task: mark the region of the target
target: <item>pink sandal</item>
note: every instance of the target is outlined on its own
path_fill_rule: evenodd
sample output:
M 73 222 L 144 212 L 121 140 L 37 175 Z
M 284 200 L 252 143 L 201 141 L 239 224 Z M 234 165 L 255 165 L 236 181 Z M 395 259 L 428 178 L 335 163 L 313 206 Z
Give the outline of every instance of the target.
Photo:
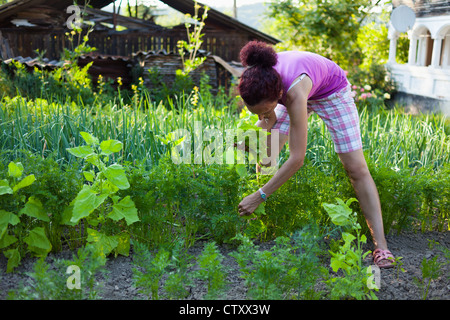
M 376 265 L 380 268 L 390 268 L 394 267 L 394 257 L 390 251 L 386 250 L 376 249 L 373 253 L 373 260 L 375 264 Z

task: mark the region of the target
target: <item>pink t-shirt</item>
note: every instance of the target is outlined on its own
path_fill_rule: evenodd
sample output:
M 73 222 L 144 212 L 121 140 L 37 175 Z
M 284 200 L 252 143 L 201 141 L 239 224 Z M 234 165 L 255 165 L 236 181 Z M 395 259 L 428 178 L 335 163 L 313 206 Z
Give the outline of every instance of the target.
M 326 58 L 314 53 L 301 51 L 286 51 L 277 53 L 278 61 L 274 68 L 280 75 L 283 83 L 283 95 L 280 102 L 284 104 L 286 101 L 286 96 L 287 92 L 294 80 L 302 74 L 306 74 L 312 81 L 312 88 L 307 100 L 316 100 L 325 98 L 334 93 L 346 87 L 348 83 L 344 70 L 334 62 Z

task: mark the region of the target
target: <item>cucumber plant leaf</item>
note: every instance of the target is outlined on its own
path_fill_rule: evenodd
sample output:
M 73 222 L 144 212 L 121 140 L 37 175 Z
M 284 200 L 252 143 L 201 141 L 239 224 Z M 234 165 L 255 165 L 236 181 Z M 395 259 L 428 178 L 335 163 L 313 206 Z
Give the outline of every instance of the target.
M 95 137 L 89 133 L 85 132 L 80 132 L 80 134 L 85 141 L 88 145 L 96 146 L 100 143 L 99 142 L 98 138 Z
M 19 178 L 21 177 L 24 170 L 24 169 L 23 165 L 19 162 L 15 163 L 16 162 L 10 162 L 8 166 L 8 175 L 11 177 L 15 178 Z
M 79 220 L 86 217 L 103 203 L 108 196 L 107 194 L 97 194 L 89 185 L 84 185 L 82 189 L 78 194 L 74 201 L 74 205 L 72 215 L 70 222 L 74 223 L 78 223 Z
M 5 179 L 1 180 L 0 181 L 0 195 L 7 194 L 13 194 L 13 190 L 9 185 L 8 181 Z
M 246 178 L 248 175 L 247 169 L 245 164 L 236 164 L 235 169 L 238 174 L 241 178 Z
M 28 249 L 35 254 L 40 257 L 46 256 L 51 250 L 52 246 L 50 242 L 45 234 L 44 228 L 40 227 L 36 227 L 30 231 L 28 236 L 24 238 L 24 242 L 28 244 Z
M 32 175 L 27 176 L 18 183 L 13 187 L 13 192 L 16 192 L 21 189 L 31 185 L 32 184 L 33 184 L 36 179 L 34 175 L 35 174 L 30 174 Z
M 106 177 L 109 181 L 120 189 L 123 190 L 128 189 L 130 186 L 123 167 L 118 164 L 114 164 L 106 168 L 103 172 Z
M 86 180 L 90 182 L 94 182 L 95 177 L 95 173 L 91 170 L 89 171 L 83 171 L 83 174 Z
M 88 156 L 89 155 L 94 153 L 94 150 L 89 146 L 78 146 L 80 147 L 68 148 L 66 149 L 68 152 L 76 157 L 80 158 L 84 158 Z
M 4 210 L 0 210 L 0 226 L 5 225 L 11 224 L 12 225 L 17 225 L 20 221 L 20 220 L 17 215 L 14 214 L 10 212 L 8 212 Z
M 130 234 L 128 233 L 122 233 L 120 234 L 115 236 L 117 241 L 118 241 L 118 244 L 115 250 L 116 250 L 116 253 L 125 256 L 129 256 L 130 248 Z
M 130 197 L 131 196 L 126 196 L 126 197 L 117 203 L 116 203 L 112 206 L 112 210 L 110 214 L 108 215 L 112 220 L 117 221 L 122 220 L 120 219 L 125 219 L 127 225 L 131 225 L 135 222 L 139 221 L 138 214 L 137 210 L 134 203 Z
M 119 241 L 117 240 L 116 236 L 109 236 L 90 228 L 87 229 L 88 233 L 87 241 L 91 244 L 93 245 L 97 252 L 98 253 L 102 256 L 106 256 L 110 253 L 119 245 Z
M 117 140 L 111 140 L 106 140 L 101 142 L 100 146 L 103 155 L 109 155 L 113 153 L 121 151 L 123 146 L 123 143 Z
M 18 241 L 18 239 L 14 236 L 8 234 L 4 234 L 4 236 L 2 237 L 0 237 L 0 249 L 1 249 L 5 248 Z M 1 225 L 0 227 L 1 229 Z
M 16 247 L 15 249 L 11 249 L 4 252 L 5 257 L 8 259 L 7 266 L 7 273 L 9 273 L 13 271 L 14 269 L 15 268 L 19 266 L 21 258 L 19 251 Z
M 26 215 L 30 217 L 33 217 L 46 222 L 50 222 L 50 220 L 40 200 L 33 196 L 32 196 L 27 200 L 29 201 L 25 204 L 24 208 L 19 211 L 19 215 L 25 214 Z
M 351 216 L 353 212 L 349 205 L 353 202 L 358 200 L 351 198 L 345 203 L 340 199 L 337 198 L 336 200 L 339 204 L 332 204 L 324 203 L 323 206 L 329 215 L 332 221 L 335 225 L 342 226 L 348 226 L 352 224 Z

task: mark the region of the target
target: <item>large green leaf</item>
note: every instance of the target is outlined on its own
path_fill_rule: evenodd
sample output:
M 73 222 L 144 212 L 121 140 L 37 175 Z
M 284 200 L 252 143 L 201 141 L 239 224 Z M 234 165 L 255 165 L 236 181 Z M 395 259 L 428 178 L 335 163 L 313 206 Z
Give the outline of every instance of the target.
M 14 214 L 10 212 L 8 212 L 4 210 L 0 210 L 0 225 L 5 224 L 17 225 L 20 221 L 20 220 L 17 215 Z
M 112 220 L 117 221 L 123 219 L 125 219 L 128 225 L 130 225 L 135 222 L 139 221 L 138 214 L 137 210 L 134 203 L 130 197 L 131 196 L 128 196 L 123 199 L 117 203 L 116 203 L 112 206 L 112 210 L 110 214 L 108 215 Z
M 24 188 L 33 184 L 36 179 L 34 175 L 35 174 L 31 174 L 23 179 L 17 184 L 13 187 L 13 192 L 17 192 L 20 189 Z
M 99 140 L 95 137 L 89 133 L 85 132 L 80 132 L 80 134 L 85 141 L 88 145 L 97 145 L 99 144 Z
M 108 195 L 106 194 L 101 194 L 97 195 L 97 193 L 89 186 L 85 185 L 80 191 L 74 201 L 74 205 L 72 215 L 70 222 L 74 223 L 78 223 L 79 220 L 86 217 L 97 208 L 104 202 Z
M 14 163 L 15 162 L 10 162 L 8 166 L 8 174 L 10 177 L 19 178 L 21 177 L 24 169 L 22 164 L 20 162 Z
M 246 178 L 248 175 L 247 169 L 245 164 L 236 164 L 235 169 L 238 174 L 241 178 Z
M 96 248 L 97 252 L 103 256 L 106 256 L 114 250 L 119 244 L 119 242 L 116 236 L 109 236 L 90 228 L 87 229 L 88 233 L 88 236 L 87 241 L 92 244 Z
M 339 204 L 330 204 L 324 203 L 323 206 L 327 212 L 331 219 L 333 223 L 339 226 L 348 226 L 352 224 L 351 216 L 353 212 L 349 205 L 353 202 L 358 200 L 353 198 L 344 203 L 341 199 L 337 198 L 336 200 Z
M 80 147 L 68 148 L 66 149 L 68 152 L 75 156 L 80 158 L 84 158 L 88 156 L 89 155 L 94 153 L 94 150 L 89 146 L 78 146 Z
M 0 243 L 4 243 L 8 242 L 12 239 L 4 239 L 4 237 L 8 237 L 7 233 L 8 227 L 9 224 L 14 225 L 18 224 L 21 220 L 14 214 L 13 213 L 2 210 L 0 210 Z M 0 244 L 0 248 L 4 248 L 8 245 L 2 246 Z
M 120 141 L 110 139 L 112 140 L 108 140 L 102 141 L 102 143 L 100 145 L 101 151 L 102 149 L 102 154 L 107 155 L 109 155 L 113 153 L 118 152 L 121 150 L 122 150 L 123 145 Z
M 36 198 L 33 196 L 31 196 L 28 201 L 25 205 L 23 209 L 19 211 L 19 214 L 25 214 L 30 217 L 33 217 L 46 222 L 49 222 L 50 220 L 40 200 Z
M 0 237 L 0 249 L 6 248 L 7 247 L 12 244 L 18 241 L 18 239 L 14 236 L 7 234 L 6 234 L 2 237 Z
M 0 195 L 7 194 L 13 194 L 13 189 L 11 189 L 7 180 L 5 178 L 4 180 L 0 180 Z
M 40 257 L 45 256 L 51 251 L 52 247 L 51 243 L 50 242 L 45 234 L 45 230 L 41 227 L 36 227 L 29 232 L 29 234 L 24 240 L 28 245 L 28 249 L 35 254 Z
M 130 186 L 123 167 L 118 164 L 114 164 L 108 167 L 105 169 L 104 174 L 108 180 L 120 189 L 123 190 L 128 189 Z
M 116 249 L 117 254 L 128 256 L 130 251 L 130 234 L 128 233 L 122 233 L 120 234 L 115 236 L 118 242 Z
M 15 268 L 19 266 L 21 258 L 20 255 L 19 251 L 16 247 L 16 249 L 11 249 L 4 252 L 5 257 L 8 259 L 7 268 L 7 273 L 12 272 L 14 269 Z
M 94 153 L 87 155 L 85 158 L 86 161 L 91 164 L 101 169 L 103 169 L 105 166 L 101 159 L 99 155 L 95 153 Z
M 89 171 L 83 171 L 83 174 L 86 180 L 90 182 L 94 182 L 95 177 L 95 173 L 91 170 Z

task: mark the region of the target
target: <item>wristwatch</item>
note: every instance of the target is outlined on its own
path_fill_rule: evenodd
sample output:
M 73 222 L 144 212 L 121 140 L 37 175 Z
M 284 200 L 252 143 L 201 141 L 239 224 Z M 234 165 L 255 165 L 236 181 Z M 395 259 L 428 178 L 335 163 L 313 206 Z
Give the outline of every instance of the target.
M 260 194 L 262 199 L 264 200 L 262 201 L 266 201 L 267 200 L 267 196 L 260 187 L 259 192 Z

